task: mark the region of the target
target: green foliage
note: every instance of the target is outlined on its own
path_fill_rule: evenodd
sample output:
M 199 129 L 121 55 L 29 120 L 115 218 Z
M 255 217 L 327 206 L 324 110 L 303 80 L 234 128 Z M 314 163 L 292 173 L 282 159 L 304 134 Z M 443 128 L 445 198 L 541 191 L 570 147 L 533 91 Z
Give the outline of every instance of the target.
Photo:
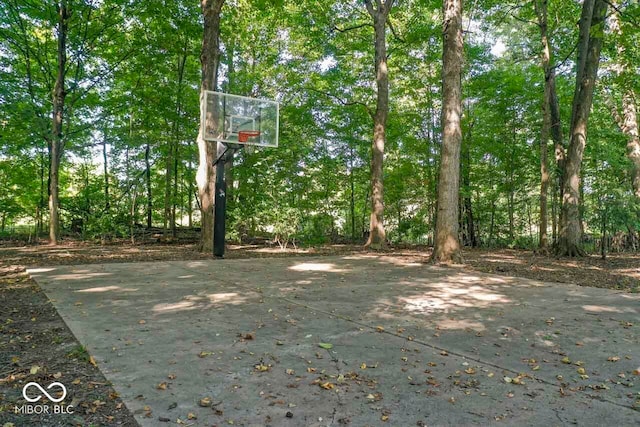
M 370 206 L 369 168 L 372 133 L 371 113 L 375 104 L 373 30 L 363 3 L 341 0 L 228 0 L 222 11 L 219 89 L 234 94 L 278 99 L 281 103 L 280 147 L 236 152 L 228 184 L 228 237 L 237 242 L 260 236 L 291 243 L 363 242 L 368 226 Z M 175 0 L 76 2 L 69 39 L 68 104 L 61 188 L 62 222 L 66 230 L 88 239 L 125 237 L 137 226 L 162 226 L 168 234 L 174 224 L 185 227 L 200 225 L 195 182 L 198 155 L 195 143 L 199 120 L 200 51 L 202 18 L 198 2 Z M 475 235 L 482 246 L 536 247 L 540 182 L 539 149 L 543 79 L 539 58 L 540 38 L 532 2 L 479 0 L 468 13 L 473 19 L 465 35 L 464 103 L 461 202 L 471 204 L 462 208 L 462 233 L 469 233 L 467 222 L 473 214 Z M 432 243 L 440 150 L 441 66 L 441 2 L 408 0 L 399 2 L 390 15 L 387 41 L 389 46 L 390 106 L 385 153 L 385 225 L 391 242 Z M 0 11 L 0 198 L 0 218 L 4 230 L 46 228 L 49 129 L 52 85 L 55 70 L 54 3 L 11 2 Z M 585 155 L 583 216 L 587 238 L 598 236 L 604 219 L 609 236 L 640 229 L 640 208 L 630 189 L 630 164 L 625 152 L 626 139 L 614 121 L 608 99 L 619 107 L 624 90 L 638 94 L 639 32 L 634 30 L 640 10 L 636 2 L 624 2 L 620 32 L 605 34 L 601 89 L 596 96 Z M 558 73 L 557 83 L 565 134 L 569 124 L 579 1 L 548 1 L 553 54 Z M 499 56 L 491 53 L 498 40 L 507 47 Z M 626 72 L 610 72 L 618 62 Z M 550 193 L 550 208 L 559 209 Z

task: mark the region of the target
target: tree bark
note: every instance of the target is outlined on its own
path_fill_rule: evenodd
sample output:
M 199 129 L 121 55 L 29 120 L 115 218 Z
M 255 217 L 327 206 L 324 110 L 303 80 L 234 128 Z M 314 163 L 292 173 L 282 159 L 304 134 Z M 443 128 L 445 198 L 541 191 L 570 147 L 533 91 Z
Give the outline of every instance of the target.
M 375 43 L 375 64 L 377 95 L 376 110 L 373 118 L 374 122 L 371 167 L 371 200 L 370 233 L 365 246 L 374 249 L 379 249 L 386 246 L 386 233 L 384 227 L 384 200 L 383 177 L 384 148 L 386 139 L 386 127 L 389 109 L 389 84 L 387 60 L 386 31 L 387 19 L 395 0 L 376 0 L 376 9 L 370 0 L 365 1 L 367 10 L 374 21 Z
M 475 223 L 473 213 L 470 171 L 471 167 L 471 158 L 469 144 L 466 144 L 464 151 L 465 166 L 463 172 L 463 184 L 465 188 L 465 194 L 463 199 L 465 216 L 465 220 L 467 231 L 468 244 L 475 249 L 478 245 L 475 229 Z M 471 131 L 472 126 L 470 128 Z
M 578 44 L 578 65 L 570 131 L 570 138 L 565 167 L 561 225 L 557 253 L 562 256 L 584 256 L 584 251 L 581 247 L 582 232 L 580 216 L 580 176 L 582 159 L 586 143 L 588 120 L 591 107 L 600 59 L 604 30 L 604 22 L 608 5 L 605 0 L 585 0 L 583 4 L 583 10 L 580 22 L 580 36 Z
M 153 207 L 152 192 L 151 174 L 150 155 L 150 146 L 147 142 L 145 149 L 146 184 L 147 190 L 147 229 L 152 229 L 152 211 Z
M 462 137 L 461 120 L 462 106 L 461 83 L 463 56 L 462 17 L 462 0 L 444 0 L 443 45 L 443 74 L 442 131 L 443 136 L 438 188 L 438 199 L 435 246 L 432 257 L 435 262 L 461 262 L 458 215 L 458 199 L 460 180 L 460 153 Z
M 201 252 L 209 253 L 213 252 L 213 235 L 214 213 L 215 185 L 216 170 L 213 165 L 217 155 L 217 145 L 204 140 L 204 123 L 201 123 L 197 141 L 199 156 L 199 162 L 196 179 L 200 201 L 201 217 L 201 236 L 199 246 Z M 213 91 L 217 86 L 217 77 L 220 58 L 220 23 L 221 11 L 225 0 L 201 0 L 201 8 L 204 20 L 204 28 L 201 55 L 201 73 L 202 71 L 200 98 L 200 111 L 202 116 L 205 110 L 205 91 Z M 205 117 L 204 120 L 213 120 L 213 117 Z
M 57 245 L 60 238 L 59 209 L 59 171 L 64 145 L 62 131 L 66 93 L 65 88 L 65 78 L 67 58 L 66 48 L 66 44 L 68 29 L 68 20 L 70 16 L 66 0 L 61 0 L 57 5 L 58 20 L 57 27 L 57 74 L 53 92 L 53 102 L 52 131 L 50 149 L 50 154 L 51 162 L 50 166 L 49 197 L 50 225 L 49 230 L 50 244 Z
M 106 135 L 103 135 L 102 147 L 103 163 L 104 187 L 105 204 L 104 207 L 106 213 L 110 210 L 109 182 L 108 171 L 108 167 L 107 144 Z
M 627 155 L 631 163 L 631 182 L 634 195 L 640 200 L 640 138 L 638 126 L 638 116 L 636 104 L 636 98 L 632 82 L 636 76 L 634 70 L 634 65 L 625 60 L 625 49 L 619 40 L 624 37 L 623 29 L 618 10 L 611 15 L 611 27 L 616 37 L 617 49 L 619 63 L 614 64 L 614 71 L 621 81 L 621 85 L 625 88 L 622 95 L 622 114 L 621 116 L 612 99 L 609 100 L 611 110 L 620 129 L 627 137 Z M 617 6 L 617 2 L 613 3 Z
M 536 0 L 535 6 L 541 37 L 541 57 L 544 76 L 544 96 L 542 108 L 543 114 L 543 122 L 540 139 L 540 168 L 541 174 L 540 197 L 539 247 L 541 251 L 546 252 L 548 247 L 548 191 L 550 180 L 550 174 L 548 160 L 548 141 L 553 127 L 556 156 L 556 163 L 564 162 L 564 148 L 562 144 L 561 126 L 559 114 L 559 108 L 555 85 L 555 68 L 552 67 L 551 50 L 548 33 L 548 0 Z

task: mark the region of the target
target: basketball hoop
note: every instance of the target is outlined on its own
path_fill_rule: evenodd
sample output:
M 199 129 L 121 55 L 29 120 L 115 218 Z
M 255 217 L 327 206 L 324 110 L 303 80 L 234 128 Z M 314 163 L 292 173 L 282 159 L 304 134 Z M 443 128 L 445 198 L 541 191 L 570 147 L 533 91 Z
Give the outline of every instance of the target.
M 250 138 L 254 138 L 260 136 L 260 131 L 239 131 L 238 134 L 238 142 L 241 143 L 246 143 L 249 139 Z

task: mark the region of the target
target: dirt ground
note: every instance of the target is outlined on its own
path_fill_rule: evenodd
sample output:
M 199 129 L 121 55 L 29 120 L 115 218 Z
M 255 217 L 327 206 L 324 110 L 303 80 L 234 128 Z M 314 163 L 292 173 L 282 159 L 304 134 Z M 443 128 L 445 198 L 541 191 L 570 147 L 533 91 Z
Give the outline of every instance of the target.
M 75 409 L 74 424 L 81 426 L 135 426 L 136 422 L 85 351 L 72 334 L 39 287 L 25 272 L 25 267 L 115 262 L 209 259 L 214 257 L 198 253 L 193 245 L 175 244 L 132 245 L 123 243 L 103 246 L 74 241 L 68 241 L 57 247 L 41 245 L 24 246 L 8 242 L 0 243 L 0 363 L 0 419 L 18 426 L 29 425 L 57 426 L 55 417 L 20 416 L 13 413 L 14 405 L 24 403 L 20 391 L 27 381 L 48 383 L 57 380 L 86 385 L 83 394 L 72 396 Z M 569 283 L 585 286 L 613 289 L 625 292 L 640 292 L 640 254 L 611 254 L 606 261 L 594 256 L 581 259 L 558 259 L 537 255 L 528 251 L 479 249 L 464 251 L 465 264 L 458 267 L 501 275 L 516 276 L 550 282 Z M 241 258 L 335 255 L 364 252 L 361 246 L 338 245 L 282 251 L 278 248 L 247 245 L 229 247 L 226 258 Z M 427 262 L 430 253 L 428 248 L 405 247 L 388 249 L 392 252 Z

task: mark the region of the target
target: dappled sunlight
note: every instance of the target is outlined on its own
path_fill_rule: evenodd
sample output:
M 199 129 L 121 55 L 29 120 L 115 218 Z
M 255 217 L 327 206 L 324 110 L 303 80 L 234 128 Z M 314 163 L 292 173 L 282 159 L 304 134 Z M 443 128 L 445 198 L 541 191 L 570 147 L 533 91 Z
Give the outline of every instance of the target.
M 109 276 L 113 273 L 100 273 L 96 272 L 92 273 L 86 272 L 88 273 L 65 274 L 52 276 L 52 280 L 60 281 L 69 280 L 79 280 L 90 279 L 98 277 Z
M 438 322 L 437 325 L 438 329 L 443 330 L 472 330 L 478 332 L 482 332 L 486 330 L 486 327 L 480 322 L 468 319 L 453 319 L 449 318 Z
M 535 334 L 536 339 L 537 343 L 542 345 L 546 347 L 555 347 L 556 343 L 549 338 L 555 338 L 547 331 L 536 331 Z
M 505 262 L 513 264 L 521 265 L 525 264 L 523 260 L 516 257 L 502 254 L 503 255 L 497 256 L 493 256 L 489 255 L 485 256 L 482 256 L 482 260 L 487 262 L 494 263 L 505 263 Z
M 425 265 L 421 263 L 415 262 L 415 259 L 409 259 L 397 257 L 383 256 L 379 258 L 379 262 L 391 264 L 395 266 L 404 267 L 419 267 Z
M 181 301 L 174 302 L 160 303 L 153 306 L 152 312 L 156 314 L 166 314 L 194 310 L 205 310 L 213 308 L 220 308 L 226 305 L 239 305 L 247 303 L 250 298 L 255 298 L 258 294 L 251 292 L 241 295 L 235 292 L 229 292 L 227 293 L 216 293 L 197 295 L 188 295 L 183 297 Z
M 182 301 L 175 303 L 170 303 L 158 304 L 154 306 L 153 311 L 154 312 L 159 314 L 168 313 L 179 311 L 191 310 L 199 308 L 197 303 L 193 301 Z
M 317 272 L 321 272 L 344 273 L 350 270 L 341 269 L 337 267 L 335 263 L 321 263 L 309 262 L 307 263 L 302 263 L 289 267 L 290 270 L 301 272 L 306 272 L 310 271 Z
M 51 272 L 56 270 L 56 268 L 29 268 L 28 271 L 29 274 L 34 274 Z
M 595 313 L 637 313 L 637 311 L 633 309 L 628 307 L 622 308 L 609 306 L 595 305 L 583 305 L 582 307 L 585 311 Z
M 247 297 L 241 296 L 237 293 L 233 292 L 234 293 L 223 293 L 211 294 L 207 295 L 207 297 L 211 303 L 218 303 L 233 304 L 235 305 L 243 303 L 247 300 Z
M 640 279 L 640 267 L 636 268 L 622 269 L 618 269 L 614 270 L 616 272 L 625 275 L 633 277 L 638 278 Z
M 186 267 L 191 268 L 197 268 L 208 267 L 210 264 L 208 262 L 202 261 L 191 261 L 186 264 Z
M 468 286 L 460 284 L 442 283 L 432 283 L 432 290 L 416 295 L 397 298 L 398 302 L 402 305 L 405 310 L 415 313 L 427 314 L 438 312 L 443 312 L 447 313 L 459 308 L 483 308 L 495 303 L 508 303 L 513 302 L 503 294 L 495 293 L 480 286 Z
M 105 286 L 103 287 L 99 287 L 83 289 L 74 291 L 77 293 L 97 293 L 117 291 L 120 292 L 135 292 L 139 290 L 138 288 L 123 288 L 119 286 Z

